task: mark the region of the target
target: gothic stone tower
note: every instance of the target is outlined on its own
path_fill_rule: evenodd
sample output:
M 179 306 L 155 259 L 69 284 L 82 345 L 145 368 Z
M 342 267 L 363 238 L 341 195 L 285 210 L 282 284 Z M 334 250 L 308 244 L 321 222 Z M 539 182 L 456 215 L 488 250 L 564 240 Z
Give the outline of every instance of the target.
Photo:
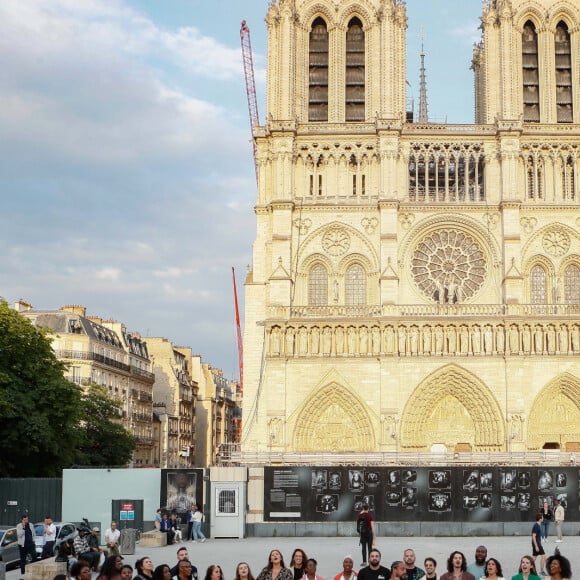
M 253 264 L 246 281 L 244 405 L 242 455 L 244 462 L 262 461 L 274 452 L 282 463 L 298 452 L 317 460 L 324 452 L 339 460 L 348 453 L 458 451 L 507 452 L 543 449 L 580 450 L 580 7 L 575 0 L 489 0 L 483 3 L 483 40 L 475 49 L 473 64 L 476 80 L 476 125 L 414 124 L 406 118 L 406 9 L 403 0 L 273 0 L 268 11 L 268 122 L 254 131 L 258 149 L 259 184 Z

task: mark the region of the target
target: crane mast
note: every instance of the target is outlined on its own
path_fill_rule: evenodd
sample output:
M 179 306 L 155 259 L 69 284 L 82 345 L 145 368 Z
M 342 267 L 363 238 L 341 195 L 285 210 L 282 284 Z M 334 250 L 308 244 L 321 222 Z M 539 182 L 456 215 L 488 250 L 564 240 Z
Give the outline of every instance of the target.
M 252 50 L 251 45 L 250 30 L 244 19 L 241 24 L 240 35 L 242 51 L 245 79 L 249 113 L 252 136 L 253 153 L 256 178 L 257 181 L 258 177 L 257 146 L 253 134 L 254 127 L 259 124 L 259 118 L 257 98 L 256 94 L 254 70 Z

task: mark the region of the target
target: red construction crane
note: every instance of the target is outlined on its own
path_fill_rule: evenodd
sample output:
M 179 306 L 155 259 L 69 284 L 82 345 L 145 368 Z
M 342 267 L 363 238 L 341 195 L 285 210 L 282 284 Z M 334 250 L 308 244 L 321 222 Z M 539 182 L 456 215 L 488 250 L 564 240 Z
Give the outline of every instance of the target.
M 259 117 L 254 74 L 253 58 L 251 45 L 250 30 L 244 19 L 241 24 L 240 35 L 244 68 L 248 105 L 252 136 L 253 152 L 256 176 L 258 180 L 257 146 L 253 134 L 254 127 L 259 124 Z

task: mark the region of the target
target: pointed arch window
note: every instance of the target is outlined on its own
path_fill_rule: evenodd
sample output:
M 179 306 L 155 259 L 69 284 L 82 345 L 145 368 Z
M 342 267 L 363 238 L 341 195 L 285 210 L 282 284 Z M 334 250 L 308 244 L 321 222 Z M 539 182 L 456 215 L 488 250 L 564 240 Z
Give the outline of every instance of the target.
M 540 98 L 538 52 L 538 38 L 535 26 L 532 21 L 527 21 L 524 27 L 522 38 L 522 57 L 523 79 L 523 90 L 524 122 L 540 122 Z
M 354 264 L 347 269 L 345 278 L 346 282 L 345 291 L 346 305 L 362 305 L 366 304 L 366 273 L 363 267 L 358 264 Z
M 329 37 L 326 22 L 321 18 L 317 18 L 313 23 L 310 33 L 309 42 L 309 121 L 314 122 L 324 122 L 328 121 L 328 76 L 329 54 Z
M 326 268 L 321 264 L 315 264 L 310 269 L 308 279 L 308 304 L 311 306 L 324 306 L 328 304 L 328 274 Z
M 357 18 L 353 18 L 349 23 L 346 35 L 346 84 L 345 121 L 350 122 L 365 121 L 365 35 L 361 21 Z
M 560 22 L 556 28 L 555 39 L 556 88 L 557 123 L 573 123 L 573 106 L 571 46 L 571 41 L 568 27 L 565 22 Z
M 564 273 L 564 299 L 566 304 L 580 304 L 580 268 L 574 264 L 567 267 Z
M 532 304 L 547 304 L 547 274 L 545 269 L 539 265 L 535 265 L 530 272 L 530 296 Z

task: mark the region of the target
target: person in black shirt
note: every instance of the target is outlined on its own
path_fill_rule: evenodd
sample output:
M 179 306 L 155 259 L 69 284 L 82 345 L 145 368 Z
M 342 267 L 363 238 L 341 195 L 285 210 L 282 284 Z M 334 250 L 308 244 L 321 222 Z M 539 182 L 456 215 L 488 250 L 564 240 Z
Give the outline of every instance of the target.
M 390 569 L 380 565 L 381 557 L 381 552 L 376 548 L 372 548 L 369 554 L 369 565 L 359 571 L 358 580 L 390 580 Z
M 414 550 L 409 548 L 404 551 L 404 562 L 406 570 L 406 580 L 419 580 L 425 576 L 425 571 L 420 568 L 415 566 L 416 557 Z

